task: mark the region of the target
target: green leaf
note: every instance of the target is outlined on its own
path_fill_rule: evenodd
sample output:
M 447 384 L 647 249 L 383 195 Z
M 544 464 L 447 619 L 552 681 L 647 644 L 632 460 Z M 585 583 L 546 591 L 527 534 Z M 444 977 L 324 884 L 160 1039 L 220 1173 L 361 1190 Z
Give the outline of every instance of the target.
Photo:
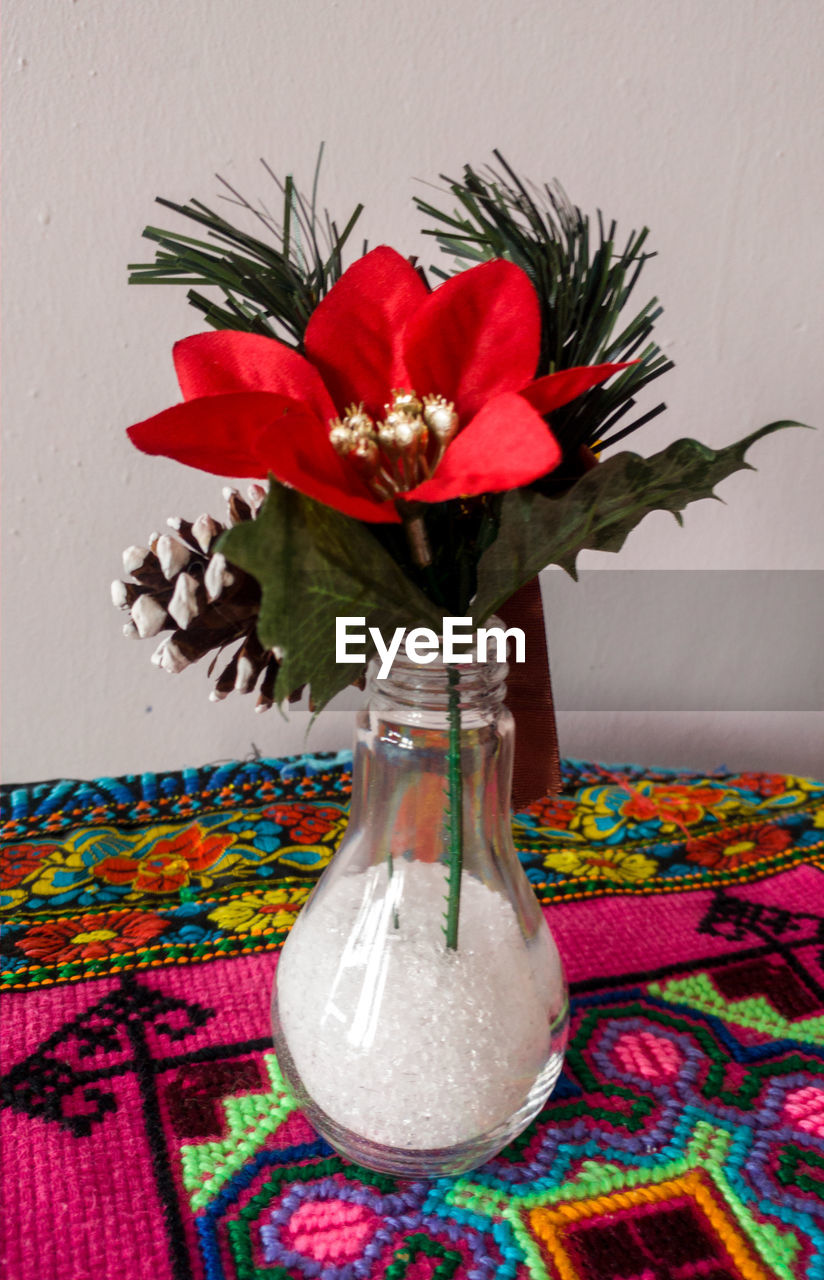
M 378 626 L 387 641 L 397 626 L 430 625 L 440 633 L 443 615 L 409 579 L 365 525 L 270 479 L 270 491 L 256 519 L 238 524 L 222 536 L 217 547 L 228 559 L 256 577 L 263 595 L 257 627 L 262 645 L 283 651 L 275 691 L 278 703 L 308 683 L 316 711 L 361 674 L 363 667 L 335 662 L 336 617 L 341 616 L 365 616 L 367 627 Z
M 745 452 L 758 439 L 781 428 L 805 425 L 790 421 L 777 421 L 763 427 L 736 443 L 716 451 L 692 439 L 680 439 L 649 459 L 630 452 L 619 453 L 590 470 L 562 495 L 550 499 L 531 489 L 514 490 L 503 500 L 498 538 L 481 558 L 478 570 L 478 587 L 473 606 L 473 617 L 479 626 L 505 602 L 511 594 L 549 564 L 558 564 L 575 578 L 577 554 L 584 549 L 618 552 L 631 531 L 647 514 L 655 510 L 671 511 L 681 524 L 681 512 L 691 501 L 715 497 L 714 486 L 737 470 L 753 469 L 744 459 Z

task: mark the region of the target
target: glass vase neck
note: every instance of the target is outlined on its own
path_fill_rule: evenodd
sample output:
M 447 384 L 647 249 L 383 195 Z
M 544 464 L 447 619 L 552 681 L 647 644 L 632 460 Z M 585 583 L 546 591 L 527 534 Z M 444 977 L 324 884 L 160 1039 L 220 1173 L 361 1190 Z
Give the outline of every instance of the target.
M 409 657 L 402 645 L 388 672 L 380 678 L 381 664 L 376 660 L 371 661 L 367 673 L 367 688 L 370 704 L 376 712 L 390 712 L 392 707 L 436 715 L 449 713 L 450 697 L 456 694 L 463 726 L 468 728 L 479 721 L 488 722 L 497 716 L 506 696 L 506 680 L 509 669 L 507 661 L 497 661 L 494 642 L 489 647 L 493 656 L 481 661 L 476 660 L 446 663 L 440 651 L 428 662 L 416 661 Z

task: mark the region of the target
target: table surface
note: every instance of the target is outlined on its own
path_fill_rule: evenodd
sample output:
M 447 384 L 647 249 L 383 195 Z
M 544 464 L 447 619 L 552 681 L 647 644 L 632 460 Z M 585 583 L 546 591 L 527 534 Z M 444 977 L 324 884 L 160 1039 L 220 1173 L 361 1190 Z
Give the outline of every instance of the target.
M 3 790 L 2 1093 L 4 1276 L 11 1280 L 280 1280 L 290 1277 L 408 1280 L 673 1280 L 824 1276 L 824 784 L 778 774 L 684 774 L 565 761 L 563 792 L 513 816 L 516 845 L 562 951 L 573 995 L 570 1046 L 559 1086 L 535 1122 L 492 1162 L 463 1177 L 410 1182 L 368 1172 L 337 1157 L 302 1116 L 281 1077 L 269 1040 L 269 995 L 278 948 L 346 826 L 350 759 L 339 753 L 81 782 L 50 782 Z

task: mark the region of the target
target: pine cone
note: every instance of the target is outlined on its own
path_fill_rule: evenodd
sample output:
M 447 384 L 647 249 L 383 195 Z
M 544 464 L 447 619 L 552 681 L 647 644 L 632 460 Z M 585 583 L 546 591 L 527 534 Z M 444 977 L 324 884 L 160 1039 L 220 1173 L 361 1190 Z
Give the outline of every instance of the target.
M 237 641 L 241 641 L 216 678 L 210 698 L 219 702 L 231 692 L 249 693 L 259 686 L 255 711 L 267 711 L 273 704 L 279 662 L 275 651 L 263 648 L 255 631 L 262 593 L 255 579 L 211 549 L 224 529 L 255 517 L 267 493 L 261 486 L 252 485 L 246 502 L 237 490 L 224 488 L 228 512 L 225 526 L 204 513 L 194 523 L 174 516 L 167 522 L 177 535 L 152 533 L 148 547 L 130 546 L 123 554 L 124 571 L 132 580 L 112 582 L 111 592 L 114 605 L 130 613 L 130 621 L 123 626 L 125 635 L 142 638 L 169 631 L 152 656 L 153 663 L 174 674 L 216 650 L 208 671 L 211 677 L 223 652 Z M 293 692 L 289 701 L 298 701 L 303 690 Z

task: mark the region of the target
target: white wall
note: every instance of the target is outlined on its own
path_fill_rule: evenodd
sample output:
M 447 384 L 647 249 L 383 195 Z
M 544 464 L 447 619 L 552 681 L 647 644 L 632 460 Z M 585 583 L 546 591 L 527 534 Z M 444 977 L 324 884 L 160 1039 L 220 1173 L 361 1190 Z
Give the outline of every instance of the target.
M 327 141 L 322 193 L 334 212 L 365 200 L 369 240 L 427 254 L 411 203 L 415 182 L 485 161 L 494 145 L 536 180 L 557 176 L 584 210 L 604 209 L 624 231 L 647 222 L 660 255 L 647 269 L 644 288 L 660 295 L 667 309 L 658 334 L 678 365 L 665 381 L 669 411 L 636 440 L 645 453 L 686 434 L 718 446 L 771 419 L 788 415 L 821 425 L 824 265 L 821 51 L 824 9 L 817 0 L 459 0 L 299 0 L 5 0 L 4 63 L 4 777 L 13 780 L 174 767 L 247 754 L 253 744 L 268 754 L 302 749 L 306 715 L 254 717 L 248 698 L 210 705 L 205 671 L 169 678 L 148 663 L 151 642 L 127 643 L 107 594 L 124 546 L 144 539 L 169 514 L 220 510 L 220 481 L 134 452 L 122 429 L 177 398 L 169 354 L 174 339 L 201 327 L 178 290 L 126 288 L 126 263 L 151 255 L 141 227 L 160 217 L 153 196 L 214 198 L 218 171 L 252 195 L 267 193 L 259 157 L 309 183 L 318 142 Z M 759 470 L 726 481 L 723 504 L 705 502 L 688 511 L 685 530 L 664 514 L 652 516 L 634 533 L 622 558 L 587 556 L 588 567 L 824 569 L 824 434 L 796 431 L 761 441 L 751 455 Z M 562 717 L 563 747 L 571 754 L 712 766 L 717 763 L 823 773 L 822 716 L 811 711 L 791 713 L 570 713 Z M 349 742 L 350 714 L 325 712 L 308 743 L 319 748 Z

